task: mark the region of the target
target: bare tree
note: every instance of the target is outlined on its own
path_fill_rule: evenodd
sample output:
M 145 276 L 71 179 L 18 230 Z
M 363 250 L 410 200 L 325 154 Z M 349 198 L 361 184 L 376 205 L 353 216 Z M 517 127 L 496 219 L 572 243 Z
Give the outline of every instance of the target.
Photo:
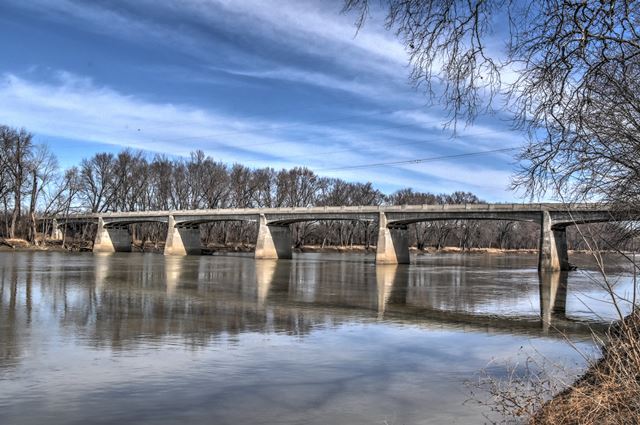
M 501 249 L 505 249 L 510 236 L 511 236 L 515 222 L 511 221 L 502 221 L 497 224 L 497 235 L 498 247 Z
M 37 244 L 37 233 L 36 210 L 38 206 L 38 200 L 41 195 L 57 177 L 58 165 L 56 157 L 51 152 L 46 145 L 37 145 L 34 150 L 31 161 L 28 165 L 31 178 L 31 190 L 29 208 L 29 229 L 28 238 L 30 242 Z
M 422 84 L 430 97 L 439 97 L 452 113 L 453 124 L 460 116 L 472 121 L 480 110 L 490 105 L 485 99 L 485 94 L 490 99 L 500 91 L 501 64 L 488 50 L 486 36 L 490 33 L 492 17 L 509 1 L 501 0 L 482 0 L 476 1 L 454 0 L 431 1 L 427 0 L 384 0 L 380 2 L 387 7 L 386 24 L 388 29 L 394 30 L 405 46 L 412 64 L 411 81 L 418 86 Z M 345 0 L 345 11 L 358 11 L 357 26 L 361 27 L 365 22 L 370 12 L 370 0 Z
M 32 140 L 33 136 L 24 129 L 17 130 L 4 126 L 0 126 L 0 141 L 3 150 L 9 159 L 5 161 L 4 167 L 8 175 L 9 183 L 13 193 L 13 209 L 8 233 L 10 238 L 15 238 L 18 222 L 21 215 L 22 202 L 25 189 L 28 183 L 29 171 L 29 163 L 31 159 L 33 145 Z
M 412 82 L 426 85 L 430 97 L 439 96 L 450 112 L 454 125 L 461 117 L 473 122 L 481 108 L 495 108 L 497 95 L 511 116 L 514 127 L 527 133 L 530 142 L 520 153 L 521 167 L 513 182 L 513 188 L 522 188 L 532 197 L 550 193 L 564 201 L 595 199 L 609 202 L 630 220 L 638 221 L 640 210 L 640 18 L 640 3 L 621 0 L 597 1 L 546 0 L 523 2 L 512 0 L 383 0 L 387 15 L 387 27 L 396 30 L 410 55 Z M 637 423 L 640 389 L 637 370 L 640 364 L 638 337 L 640 318 L 634 289 L 631 315 L 619 320 L 605 337 L 602 359 L 591 366 L 586 375 L 539 410 L 531 419 L 531 423 L 582 423 Z M 583 237 L 600 269 L 602 281 L 618 311 L 615 294 L 606 274 L 598 245 Z M 362 25 L 369 13 L 369 0 L 345 0 L 345 10 L 359 10 L 358 26 Z M 512 406 L 509 412 L 519 417 L 518 392 L 497 392 L 503 406 Z M 500 19 L 509 23 L 509 32 L 491 31 Z M 503 51 L 491 51 L 487 46 L 501 39 L 506 47 Z M 637 235 L 638 226 L 632 226 L 627 237 Z M 632 257 L 627 257 L 631 262 L 635 280 L 637 265 Z M 550 395 L 548 390 L 543 390 L 544 398 Z
M 88 159 L 83 159 L 80 165 L 80 195 L 88 207 L 91 212 L 102 212 L 110 209 L 110 203 L 114 196 L 114 158 L 112 154 L 106 153 L 99 153 Z
M 523 2 L 511 0 L 381 0 L 386 9 L 386 26 L 395 31 L 407 49 L 412 67 L 411 80 L 417 85 L 425 85 L 431 98 L 440 98 L 451 113 L 453 122 L 463 118 L 471 122 L 481 110 L 504 108 L 512 115 L 514 127 L 527 131 L 531 143 L 521 151 L 522 168 L 514 181 L 514 187 L 525 188 L 532 197 L 548 190 L 570 192 L 577 198 L 595 196 L 625 204 L 638 205 L 640 110 L 640 3 L 624 1 L 595 1 L 543 0 L 535 2 Z M 345 0 L 345 10 L 358 12 L 357 25 L 362 26 L 371 12 L 369 0 Z M 502 22 L 509 22 L 509 31 L 505 31 Z M 495 47 L 501 43 L 506 47 L 501 50 Z

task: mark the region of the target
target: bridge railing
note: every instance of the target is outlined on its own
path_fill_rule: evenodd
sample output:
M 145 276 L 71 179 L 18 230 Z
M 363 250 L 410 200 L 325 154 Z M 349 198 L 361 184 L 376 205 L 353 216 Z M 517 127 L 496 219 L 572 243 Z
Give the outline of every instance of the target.
M 172 215 L 176 216 L 233 215 L 276 214 L 333 213 L 331 212 L 358 213 L 398 212 L 407 211 L 415 212 L 462 211 L 538 211 L 546 210 L 555 211 L 608 211 L 608 207 L 597 204 L 580 203 L 572 204 L 548 203 L 519 204 L 515 203 L 493 204 L 468 204 L 409 205 L 359 206 L 282 207 L 272 208 L 232 208 L 156 211 L 138 211 L 72 214 L 66 216 L 44 217 L 38 217 L 39 220 L 52 219 L 80 220 L 84 219 L 113 218 L 156 217 Z

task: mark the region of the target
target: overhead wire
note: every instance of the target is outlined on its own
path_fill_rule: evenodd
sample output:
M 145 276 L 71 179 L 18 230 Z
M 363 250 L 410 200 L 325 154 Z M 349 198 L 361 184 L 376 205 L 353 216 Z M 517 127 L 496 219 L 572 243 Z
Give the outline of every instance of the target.
M 289 143 L 295 143 L 290 140 L 281 140 L 279 141 L 272 142 L 250 143 L 248 144 L 229 146 L 234 149 L 261 146 L 282 144 Z M 417 125 L 414 123 L 407 124 L 402 124 L 390 126 L 386 126 L 374 129 L 363 131 L 357 131 L 356 133 L 360 134 L 373 133 L 386 130 L 393 129 L 410 127 L 414 127 Z M 317 136 L 319 137 L 315 137 L 298 141 L 299 142 L 307 142 L 317 140 L 325 140 L 326 137 Z M 258 160 L 250 160 L 250 162 L 256 161 Z
M 213 135 L 194 136 L 163 140 L 151 139 L 155 142 L 171 142 L 211 138 L 234 134 L 249 134 L 266 130 L 268 131 L 299 127 L 309 125 L 329 123 L 361 118 L 366 118 L 387 113 L 393 113 L 414 110 L 423 108 L 423 106 L 419 106 L 414 108 L 410 108 L 376 111 L 371 113 L 347 116 L 331 119 L 306 122 L 277 126 L 273 126 L 213 134 Z M 445 159 L 451 159 L 463 157 L 510 151 L 515 150 L 520 148 L 503 148 L 491 150 L 482 151 L 417 159 L 378 163 L 365 164 L 349 166 L 316 169 L 316 171 L 331 171 L 377 167 L 420 163 Z M 387 126 L 357 133 L 373 133 L 380 132 L 391 129 L 402 128 L 417 126 L 421 124 L 433 124 L 441 122 L 439 120 L 425 123 L 412 123 Z M 315 157 L 319 155 L 327 155 L 361 150 L 361 148 L 348 148 L 339 150 L 309 154 L 292 156 L 284 159 L 311 157 Z M 259 146 L 272 145 L 292 142 L 288 140 L 281 140 L 283 141 L 252 143 L 242 145 L 228 146 L 233 149 L 239 149 Z M 394 144 L 393 146 L 403 146 L 424 143 L 427 141 L 421 140 Z M 320 137 L 303 140 L 308 141 L 322 139 Z M 485 134 L 490 134 L 492 132 L 486 132 L 473 135 L 477 136 Z M 242 162 L 256 162 L 261 160 L 246 160 Z
M 361 151 L 363 149 L 359 147 L 350 148 L 330 151 L 325 151 L 317 152 L 310 154 L 296 155 L 292 156 L 288 156 L 284 158 L 285 160 L 316 157 L 320 155 L 329 155 L 333 154 L 357 151 Z M 430 140 L 413 140 L 408 142 L 398 143 L 393 143 L 391 147 L 405 146 L 412 145 L 420 144 L 424 144 L 441 141 L 445 139 L 451 138 L 447 136 L 440 136 Z M 488 131 L 474 134 L 474 136 L 482 136 L 486 135 L 493 134 L 493 132 Z M 243 161 L 246 162 L 251 162 L 264 161 L 262 160 L 254 159 Z
M 370 168 L 374 167 L 387 166 L 414 164 L 441 160 L 475 156 L 493 153 L 506 152 L 521 149 L 517 147 L 512 147 L 506 148 L 471 152 L 459 154 L 430 157 L 417 159 L 397 161 L 376 163 L 364 164 L 340 167 L 315 169 L 315 171 L 333 171 L 355 169 Z

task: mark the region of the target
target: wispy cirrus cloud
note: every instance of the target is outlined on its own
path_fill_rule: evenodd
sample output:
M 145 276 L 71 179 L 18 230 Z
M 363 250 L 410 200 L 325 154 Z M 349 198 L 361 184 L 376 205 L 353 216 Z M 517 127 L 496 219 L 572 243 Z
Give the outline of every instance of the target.
M 376 85 L 366 78 L 355 77 L 351 78 L 335 76 L 329 74 L 287 67 L 258 70 L 226 69 L 215 69 L 230 74 L 260 79 L 271 79 L 311 85 L 327 89 L 340 91 L 377 101 L 393 101 L 398 102 L 402 101 L 407 102 L 407 98 L 406 93 L 399 93 L 391 87 Z M 419 100 L 417 99 L 409 99 L 410 104 L 417 105 Z
M 36 53 L 24 57 L 25 67 L 0 66 L 0 111 L 3 123 L 27 128 L 40 136 L 79 141 L 91 155 L 99 144 L 184 156 L 199 148 L 223 161 L 275 167 L 308 166 L 322 174 L 354 180 L 370 180 L 388 191 L 404 186 L 435 192 L 472 189 L 490 199 L 500 200 L 513 197 L 505 190 L 512 165 L 509 156 L 500 153 L 470 160 L 445 160 L 419 164 L 349 170 L 340 167 L 448 155 L 518 144 L 511 133 L 497 120 L 459 129 L 455 135 L 442 127 L 448 116 L 439 107 L 423 107 L 427 100 L 407 84 L 407 56 L 401 44 L 377 22 L 372 22 L 355 36 L 354 17 L 340 14 L 342 2 L 294 1 L 169 0 L 159 3 L 148 0 L 128 2 L 29 1 L 7 0 L 6 4 L 22 12 L 18 19 L 26 19 L 24 32 L 51 24 L 59 36 L 39 38 L 29 49 L 48 59 L 31 62 Z M 100 64 L 87 69 L 86 61 Z M 47 50 L 58 53 L 47 56 Z
M 215 135 L 249 130 L 251 126 L 261 125 L 255 121 L 250 123 L 226 115 L 184 105 L 149 102 L 140 97 L 123 94 L 107 87 L 96 86 L 90 79 L 59 71 L 51 83 L 34 82 L 11 74 L 4 74 L 0 84 L 0 110 L 6 123 L 14 125 L 24 125 L 35 132 L 78 140 L 84 140 L 120 146 L 129 146 L 153 152 L 162 152 L 183 156 L 201 144 L 193 143 L 176 143 L 181 140 L 194 142 L 203 139 L 209 147 L 219 145 L 224 148 L 228 144 L 217 141 Z M 268 142 L 269 138 L 260 138 L 259 141 Z
M 247 161 L 254 166 L 288 167 L 302 165 L 318 169 L 320 173 L 355 180 L 367 179 L 388 187 L 409 185 L 427 190 L 441 191 L 432 183 L 447 181 L 447 185 L 462 187 L 477 184 L 479 176 L 485 175 L 484 181 L 504 181 L 506 172 L 490 167 L 472 167 L 449 164 L 430 164 L 426 167 L 408 166 L 389 168 L 377 168 L 354 171 L 321 171 L 327 168 L 369 163 L 381 159 L 416 157 L 420 155 L 435 155 L 451 141 L 448 137 L 432 133 L 433 143 L 425 145 L 421 140 L 393 142 L 395 128 L 390 123 L 376 132 L 358 126 L 341 128 L 333 123 L 321 123 L 287 122 L 244 118 L 182 104 L 158 103 L 139 97 L 123 94 L 110 88 L 96 85 L 91 79 L 59 71 L 49 83 L 35 82 L 10 74 L 3 75 L 0 84 L 0 113 L 7 124 L 25 126 L 38 134 L 139 149 L 152 152 L 183 156 L 196 149 L 202 149 L 216 158 L 228 162 Z M 497 193 L 504 187 L 492 186 L 489 191 Z M 415 185 L 416 179 L 424 179 L 423 184 Z
M 162 3 L 143 1 L 115 7 L 109 3 L 77 2 L 62 0 L 54 2 L 35 0 L 15 3 L 33 13 L 63 23 L 72 23 L 89 31 L 114 37 L 145 46 L 154 43 L 194 57 L 204 65 L 216 68 L 223 66 L 238 74 L 250 77 L 279 79 L 306 83 L 333 89 L 369 94 L 378 89 L 380 100 L 385 92 L 374 80 L 383 76 L 387 85 L 394 84 L 396 93 L 401 86 L 407 92 L 406 62 L 408 58 L 402 46 L 391 34 L 384 31 L 373 31 L 373 25 L 360 31 L 357 36 L 352 17 L 339 14 L 341 4 L 333 2 L 323 3 L 288 1 L 270 2 L 249 0 L 240 2 L 220 0 L 167 1 Z M 281 66 L 283 55 L 292 61 L 285 67 Z

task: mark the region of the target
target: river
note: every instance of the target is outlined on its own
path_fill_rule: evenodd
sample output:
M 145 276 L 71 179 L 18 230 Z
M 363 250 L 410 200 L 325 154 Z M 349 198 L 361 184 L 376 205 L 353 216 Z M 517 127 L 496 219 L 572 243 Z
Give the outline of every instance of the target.
M 604 290 L 594 284 L 587 257 L 572 256 L 572 260 L 585 265 L 582 271 L 538 276 L 535 255 L 427 255 L 415 257 L 411 266 L 376 266 L 371 256 L 352 254 L 297 254 L 293 260 L 257 261 L 247 255 L 169 257 L 137 253 L 106 255 L 36 252 L 0 253 L 0 424 L 281 424 L 481 424 L 488 409 L 469 401 L 468 382 L 477 380 L 483 367 L 498 375 L 505 372 L 505 365 L 534 354 L 578 372 L 586 364 L 579 351 L 594 352 L 589 329 L 599 329 L 616 316 Z M 631 290 L 631 278 L 615 267 L 612 274 L 622 292 Z

